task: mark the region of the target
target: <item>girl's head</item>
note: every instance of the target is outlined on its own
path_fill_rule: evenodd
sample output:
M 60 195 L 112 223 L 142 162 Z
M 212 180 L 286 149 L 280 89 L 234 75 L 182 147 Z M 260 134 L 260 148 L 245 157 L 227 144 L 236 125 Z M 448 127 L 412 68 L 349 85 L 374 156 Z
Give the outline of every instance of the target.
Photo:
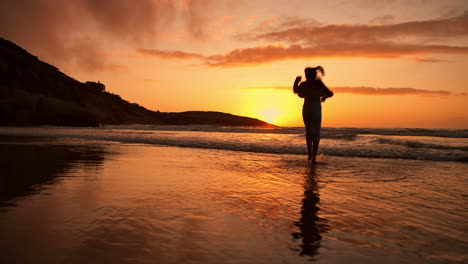
M 322 66 L 318 66 L 314 68 L 309 67 L 305 68 L 305 75 L 306 79 L 310 80 L 321 79 L 321 75 L 322 77 L 325 73 L 324 74 L 324 69 Z M 321 74 L 320 77 L 318 76 L 318 72 L 322 73 Z

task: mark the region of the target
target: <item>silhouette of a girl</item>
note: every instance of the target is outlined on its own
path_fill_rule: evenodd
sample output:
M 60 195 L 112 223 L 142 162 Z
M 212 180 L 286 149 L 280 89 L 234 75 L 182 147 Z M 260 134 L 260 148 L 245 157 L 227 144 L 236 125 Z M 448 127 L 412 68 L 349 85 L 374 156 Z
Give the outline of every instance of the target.
M 320 65 L 314 68 L 306 67 L 305 72 L 306 81 L 300 82 L 303 77 L 299 76 L 296 77 L 293 88 L 294 93 L 297 93 L 299 97 L 304 98 L 304 101 L 302 113 L 306 131 L 306 141 L 308 153 L 308 160 L 315 164 L 316 162 L 316 157 L 320 140 L 320 132 L 322 115 L 321 106 L 321 102 L 325 102 L 326 99 L 333 96 L 333 92 L 325 86 L 325 85 L 318 76 L 317 73 L 320 72 L 322 77 L 324 74 L 324 69 Z

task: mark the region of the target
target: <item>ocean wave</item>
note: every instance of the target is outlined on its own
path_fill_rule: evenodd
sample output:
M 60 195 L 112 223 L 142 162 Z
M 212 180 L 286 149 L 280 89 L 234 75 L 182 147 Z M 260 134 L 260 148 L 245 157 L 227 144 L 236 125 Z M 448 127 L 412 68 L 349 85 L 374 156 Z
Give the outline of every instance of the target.
M 429 137 L 454 138 L 468 138 L 468 129 L 433 129 L 411 128 L 349 128 L 349 131 L 356 131 L 357 133 L 362 135 L 367 134 L 379 135 L 398 136 L 413 136 L 422 137 L 420 136 Z M 347 128 L 344 130 L 348 130 Z
M 411 148 L 427 148 L 431 149 L 450 150 L 457 150 L 468 151 L 468 146 L 454 146 L 444 145 L 425 143 L 416 141 L 408 140 L 399 140 L 383 138 L 376 138 L 377 142 L 381 144 L 388 144 L 405 146 Z
M 245 134 L 220 132 L 216 133 L 210 133 L 195 131 L 155 131 L 151 132 L 138 130 L 128 130 L 124 131 L 108 129 L 72 129 L 44 128 L 24 129 L 14 128 L 12 129 L 0 129 L 0 134 L 65 138 L 73 138 L 94 140 L 113 141 L 127 143 L 153 144 L 158 145 L 238 151 L 278 154 L 289 154 L 306 155 L 306 150 L 304 136 L 295 134 Z M 376 140 L 374 136 L 360 136 L 351 141 L 336 139 L 322 139 L 319 151 L 325 155 L 336 156 L 378 158 L 427 160 L 468 162 L 468 154 L 465 147 L 456 147 L 416 143 L 423 147 L 412 147 L 415 143 L 409 144 L 389 139 L 380 139 Z
M 323 127 L 321 131 L 322 135 L 322 138 L 341 138 L 347 140 L 354 140 L 357 135 L 382 135 L 405 136 L 423 136 L 449 138 L 468 138 L 468 129 L 429 129 L 407 128 L 357 128 L 347 127 L 341 128 L 327 127 Z M 227 126 L 205 125 L 191 125 L 187 126 L 167 125 L 121 125 L 117 126 L 105 125 L 104 129 L 131 130 L 142 130 L 157 131 L 161 130 L 170 131 L 190 131 L 213 132 L 240 133 L 252 133 L 275 134 L 304 134 L 304 127 L 263 127 L 241 126 Z

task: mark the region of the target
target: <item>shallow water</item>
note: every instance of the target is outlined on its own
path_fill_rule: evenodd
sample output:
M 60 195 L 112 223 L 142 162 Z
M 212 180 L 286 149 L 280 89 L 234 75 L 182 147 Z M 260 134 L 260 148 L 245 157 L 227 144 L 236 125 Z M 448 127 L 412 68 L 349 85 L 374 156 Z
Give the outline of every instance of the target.
M 99 140 L 185 147 L 277 154 L 306 154 L 304 131 L 304 128 L 273 128 L 275 129 L 249 127 L 233 128 L 210 126 L 108 126 L 100 128 L 39 127 L 0 127 L 0 135 L 10 135 L 35 136 Z M 468 130 L 427 130 L 401 129 L 331 128 L 324 128 L 321 135 L 320 150 L 324 154 L 332 156 L 383 158 L 468 162 Z
M 8 254 L 0 254 L 0 263 L 304 263 L 314 260 L 321 263 L 463 263 L 467 261 L 467 179 L 468 165 L 460 162 L 434 162 L 414 160 L 354 158 L 350 157 L 321 157 L 322 163 L 314 167 L 307 164 L 302 155 L 257 153 L 236 151 L 174 147 L 82 139 L 2 137 L 0 141 L 1 167 L 4 172 L 0 192 L 0 249 Z

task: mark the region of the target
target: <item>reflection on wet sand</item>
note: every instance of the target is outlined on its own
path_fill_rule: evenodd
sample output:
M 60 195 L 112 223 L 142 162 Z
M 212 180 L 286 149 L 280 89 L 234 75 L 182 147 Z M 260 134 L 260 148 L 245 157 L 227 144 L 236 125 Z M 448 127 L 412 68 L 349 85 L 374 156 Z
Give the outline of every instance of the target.
M 306 166 L 302 156 L 249 153 L 203 149 L 170 147 L 72 139 L 4 139 L 0 138 L 1 165 L 4 173 L 0 173 L 1 203 L 16 206 L 0 207 L 0 249 L 6 254 L 0 254 L 0 263 L 247 263 L 308 263 L 312 260 L 321 263 L 374 263 L 376 258 L 382 263 L 466 263 L 466 237 L 461 230 L 466 229 L 466 204 L 463 199 L 466 165 L 441 162 L 430 168 L 423 162 L 330 157 L 329 162 L 310 167 Z
M 321 232 L 322 234 L 328 230 L 328 226 L 325 219 L 320 218 L 318 215 L 319 208 L 318 203 L 320 202 L 316 171 L 315 166 L 311 165 L 308 169 L 305 176 L 304 187 L 304 198 L 302 199 L 301 216 L 299 221 L 294 223 L 299 228 L 299 232 L 292 233 L 292 236 L 296 239 L 302 239 L 300 255 L 314 256 L 318 254 L 318 250 L 320 247 L 320 242 L 322 238 Z
M 45 185 L 53 184 L 59 177 L 75 166 L 84 164 L 91 168 L 96 168 L 102 166 L 105 154 L 105 150 L 100 146 L 79 145 L 65 144 L 50 144 L 50 139 L 47 139 L 47 144 L 43 143 L 41 138 L 10 136 L 0 136 L 0 167 L 2 171 L 0 175 L 0 207 L 15 205 L 14 200 L 22 197 L 26 197 L 36 193 Z

